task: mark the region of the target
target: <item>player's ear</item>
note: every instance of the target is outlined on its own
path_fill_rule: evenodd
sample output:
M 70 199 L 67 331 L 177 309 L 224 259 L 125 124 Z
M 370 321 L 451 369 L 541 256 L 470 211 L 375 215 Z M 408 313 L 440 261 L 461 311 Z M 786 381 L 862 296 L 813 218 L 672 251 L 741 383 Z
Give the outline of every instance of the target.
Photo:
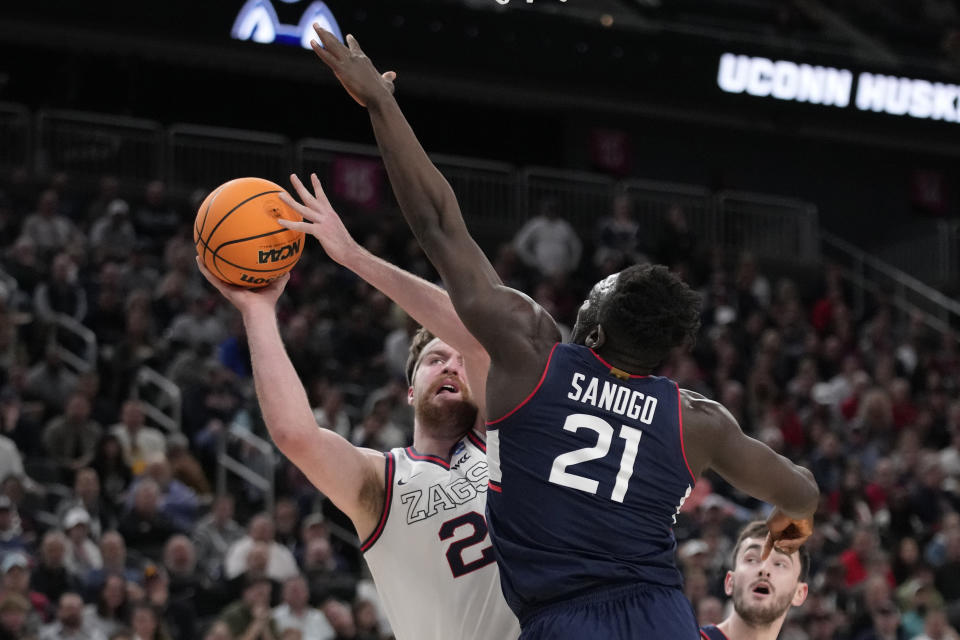
M 733 592 L 733 586 L 734 575 L 732 571 L 727 571 L 724 580 L 724 591 L 727 596 L 732 596 Z
M 791 602 L 792 606 L 801 606 L 805 601 L 807 597 L 809 588 L 807 582 L 802 582 L 797 585 L 794 596 Z
M 414 403 L 414 389 L 412 385 L 408 387 L 408 405 L 413 405 Z
M 605 334 L 601 325 L 597 324 L 590 332 L 585 339 L 585 346 L 586 346 L 592 349 L 599 349 L 605 342 Z

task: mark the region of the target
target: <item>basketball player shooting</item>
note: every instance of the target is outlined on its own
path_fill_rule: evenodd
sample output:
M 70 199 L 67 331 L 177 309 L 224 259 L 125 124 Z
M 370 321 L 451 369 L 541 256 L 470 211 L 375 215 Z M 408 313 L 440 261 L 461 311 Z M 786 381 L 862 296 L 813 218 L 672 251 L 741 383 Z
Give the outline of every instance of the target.
M 699 327 L 699 296 L 663 266 L 633 266 L 596 284 L 581 307 L 570 344 L 562 344 L 555 320 L 529 297 L 503 285 L 489 261 L 469 235 L 453 191 L 421 147 L 394 98 L 392 76 L 380 75 L 351 35 L 346 46 L 315 25 L 322 46 L 314 40 L 313 49 L 357 102 L 366 108 L 396 196 L 408 224 L 443 279 L 459 317 L 491 357 L 487 391 L 489 473 L 488 522 L 506 599 L 520 620 L 523 638 L 556 640 L 662 638 L 697 640 L 700 634 L 691 608 L 682 593 L 672 528 L 676 514 L 700 473 L 711 468 L 738 488 L 773 505 L 763 556 L 776 548 L 789 553 L 797 549 L 811 533 L 819 492 L 811 474 L 745 434 L 724 407 L 651 372 L 673 348 L 689 344 Z
M 292 175 L 293 184 L 304 205 L 283 194 L 282 198 L 311 223 L 286 223 L 291 228 L 317 236 L 330 258 L 350 269 L 393 300 L 439 338 L 422 329 L 411 346 L 407 364 L 409 402 L 414 406 L 414 445 L 384 453 L 355 447 L 332 430 L 317 427 L 304 390 L 281 341 L 274 308 L 288 280 L 287 274 L 258 290 L 235 287 L 215 277 L 197 260 L 204 277 L 240 310 L 248 339 L 257 396 L 266 425 L 276 445 L 353 523 L 395 636 L 399 640 L 444 640 L 453 637 L 471 640 L 515 640 L 521 631 L 503 596 L 484 517 L 488 478 L 483 423 L 483 391 L 489 359 L 480 344 L 464 329 L 445 291 L 370 254 L 353 240 L 327 200 L 315 175 L 312 194 Z

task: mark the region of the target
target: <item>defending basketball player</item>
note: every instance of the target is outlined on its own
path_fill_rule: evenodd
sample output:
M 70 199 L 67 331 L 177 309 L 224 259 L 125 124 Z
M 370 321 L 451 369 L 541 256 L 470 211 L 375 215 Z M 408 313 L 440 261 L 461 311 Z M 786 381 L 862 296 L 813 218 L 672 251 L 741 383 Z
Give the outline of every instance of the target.
M 248 337 L 258 400 L 271 437 L 284 454 L 352 520 L 397 640 L 443 639 L 514 640 L 519 634 L 519 623 L 504 601 L 484 516 L 488 478 L 481 402 L 475 402 L 471 389 L 483 389 L 489 358 L 457 317 L 444 291 L 375 257 L 354 242 L 330 206 L 313 175 L 315 194 L 310 194 L 294 176 L 293 183 L 306 207 L 285 196 L 286 202 L 315 224 L 296 223 L 302 230 L 318 236 L 331 258 L 351 269 L 387 295 L 442 339 L 423 331 L 417 334 L 408 360 L 409 400 L 415 411 L 414 446 L 383 453 L 355 447 L 331 430 L 317 428 L 304 390 L 284 348 L 277 325 L 275 307 L 288 279 L 287 274 L 258 291 L 234 287 L 216 278 L 198 261 L 203 274 L 241 313 Z
M 702 627 L 700 631 L 703 640 L 776 640 L 790 608 L 804 604 L 808 593 L 807 577 L 810 561 L 808 553 L 803 547 L 790 555 L 775 549 L 764 561 L 761 557 L 768 532 L 765 522 L 752 522 L 742 530 L 732 554 L 732 569 L 725 575 L 724 592 L 732 599 L 733 612 L 719 624 Z
M 690 343 L 699 326 L 699 296 L 664 267 L 631 267 L 598 283 L 580 309 L 571 344 L 561 344 L 555 320 L 529 297 L 503 285 L 489 261 L 469 235 L 452 189 L 424 152 L 393 97 L 391 78 L 379 74 L 351 35 L 346 46 L 316 26 L 322 45 L 314 41 L 313 49 L 357 102 L 366 107 L 398 202 L 418 241 L 444 280 L 457 313 L 491 358 L 487 389 L 490 484 L 487 517 L 507 601 L 521 621 L 522 637 L 554 640 L 662 638 L 697 640 L 701 637 L 675 565 L 674 517 L 701 472 L 712 468 L 736 487 L 774 505 L 763 557 L 776 548 L 790 554 L 810 535 L 819 492 L 811 474 L 743 433 L 728 411 L 717 403 L 678 388 L 674 381 L 649 375 L 671 350 Z

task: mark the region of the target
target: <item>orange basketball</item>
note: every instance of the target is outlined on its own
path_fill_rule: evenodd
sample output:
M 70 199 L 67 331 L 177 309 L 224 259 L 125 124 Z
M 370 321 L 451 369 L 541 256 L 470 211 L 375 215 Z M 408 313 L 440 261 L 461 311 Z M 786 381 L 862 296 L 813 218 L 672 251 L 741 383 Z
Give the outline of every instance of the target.
M 211 273 L 227 283 L 245 287 L 261 287 L 289 271 L 299 261 L 304 245 L 304 233 L 283 228 L 275 221 L 280 218 L 301 222 L 301 216 L 281 201 L 278 195 L 284 191 L 278 184 L 260 178 L 246 177 L 226 182 L 208 195 L 199 208 L 194 227 L 194 237 L 197 253 Z

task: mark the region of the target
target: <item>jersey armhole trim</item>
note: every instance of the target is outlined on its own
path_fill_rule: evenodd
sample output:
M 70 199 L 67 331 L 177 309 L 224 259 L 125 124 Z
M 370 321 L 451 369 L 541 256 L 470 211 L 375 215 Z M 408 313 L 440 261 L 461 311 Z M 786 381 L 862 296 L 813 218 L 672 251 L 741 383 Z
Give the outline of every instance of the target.
M 391 452 L 384 453 L 385 459 L 385 482 L 384 505 L 378 525 L 374 531 L 366 540 L 362 542 L 360 547 L 361 553 L 366 553 L 380 537 L 384 530 L 391 509 L 395 467 L 395 459 Z
M 675 383 L 677 388 L 678 408 L 678 416 L 679 434 L 680 446 L 685 466 L 694 484 L 696 484 L 697 479 L 690 467 L 685 451 L 683 425 L 683 415 L 681 391 L 678 383 Z
M 475 432 L 472 430 L 469 431 L 467 436 L 469 441 L 475 446 L 483 452 L 486 453 L 486 444 L 484 440 Z
M 557 342 L 552 347 L 542 374 L 540 379 L 535 387 L 526 398 L 510 411 L 498 419 L 485 422 L 489 429 L 489 427 L 503 421 L 519 410 L 529 402 L 539 390 L 543 383 L 549 370 L 550 363 L 557 347 L 561 343 Z

